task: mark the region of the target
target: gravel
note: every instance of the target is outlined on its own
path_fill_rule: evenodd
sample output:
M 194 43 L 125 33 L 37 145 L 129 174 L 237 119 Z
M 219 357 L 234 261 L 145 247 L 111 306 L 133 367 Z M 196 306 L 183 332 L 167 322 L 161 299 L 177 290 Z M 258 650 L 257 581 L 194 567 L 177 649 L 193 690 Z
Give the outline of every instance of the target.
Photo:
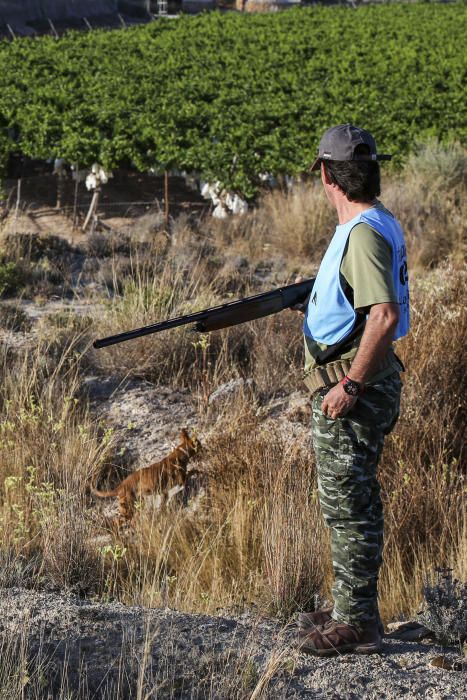
M 431 641 L 407 642 L 396 638 L 384 639 L 383 653 L 366 657 L 349 654 L 329 659 L 317 658 L 297 652 L 295 648 L 296 630 L 293 624 L 284 627 L 275 620 L 266 619 L 252 613 L 216 617 L 183 613 L 168 609 L 150 609 L 84 600 L 70 594 L 10 588 L 0 590 L 0 653 L 4 670 L 23 654 L 27 656 L 29 667 L 23 690 L 23 698 L 149 698 L 189 700 L 228 700 L 248 698 L 292 699 L 311 698 L 332 700 L 391 699 L 459 700 L 465 697 L 465 671 L 450 671 L 429 666 L 429 661 L 441 651 Z M 451 659 L 459 659 L 459 652 L 452 648 L 443 652 Z M 66 688 L 68 695 L 59 695 Z

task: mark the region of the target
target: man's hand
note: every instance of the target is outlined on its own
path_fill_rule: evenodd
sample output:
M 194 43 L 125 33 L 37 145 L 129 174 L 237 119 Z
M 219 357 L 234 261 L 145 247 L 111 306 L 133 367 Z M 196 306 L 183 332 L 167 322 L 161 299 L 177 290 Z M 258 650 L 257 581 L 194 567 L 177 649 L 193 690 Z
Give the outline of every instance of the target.
M 297 312 L 301 315 L 304 316 L 306 309 L 306 304 L 300 303 L 290 307 L 290 310 Z M 295 279 L 295 283 L 300 283 L 304 281 L 304 277 L 298 275 Z
M 321 408 L 323 414 L 333 420 L 341 417 L 347 414 L 353 407 L 357 401 L 357 397 L 347 394 L 344 390 L 343 386 L 339 383 L 330 390 L 324 397 Z

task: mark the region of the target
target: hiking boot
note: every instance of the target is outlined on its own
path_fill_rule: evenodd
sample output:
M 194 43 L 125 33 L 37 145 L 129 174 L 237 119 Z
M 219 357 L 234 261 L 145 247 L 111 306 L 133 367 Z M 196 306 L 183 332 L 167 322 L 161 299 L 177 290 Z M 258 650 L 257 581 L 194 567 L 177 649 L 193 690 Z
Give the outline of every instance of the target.
M 298 614 L 297 621 L 297 625 L 300 631 L 311 631 L 316 626 L 324 625 L 333 618 L 332 617 L 333 606 L 329 606 L 313 612 L 303 612 Z M 378 614 L 378 627 L 380 635 L 383 637 L 385 633 L 383 624 Z
M 332 619 L 333 606 L 328 606 L 330 607 L 321 608 L 313 612 L 302 612 L 298 614 L 297 620 L 297 624 L 300 630 L 310 630 L 317 626 L 323 625 Z
M 299 650 L 308 653 L 319 656 L 333 656 L 347 652 L 353 652 L 359 654 L 370 654 L 379 652 L 382 648 L 382 640 L 378 624 L 367 625 L 359 630 L 355 626 L 335 621 L 331 619 L 325 624 L 306 631 L 299 632 Z

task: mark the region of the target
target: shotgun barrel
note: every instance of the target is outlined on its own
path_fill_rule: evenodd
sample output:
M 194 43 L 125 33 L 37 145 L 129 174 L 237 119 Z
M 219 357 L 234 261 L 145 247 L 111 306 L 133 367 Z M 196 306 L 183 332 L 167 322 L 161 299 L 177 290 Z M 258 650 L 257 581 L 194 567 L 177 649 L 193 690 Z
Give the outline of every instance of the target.
M 203 333 L 244 323 L 276 313 L 288 308 L 304 305 L 311 292 L 315 279 L 308 279 L 301 282 L 286 286 L 270 291 L 230 302 L 208 309 L 178 317 L 100 339 L 95 340 L 93 344 L 94 348 L 102 348 L 129 340 L 193 323 L 196 331 Z

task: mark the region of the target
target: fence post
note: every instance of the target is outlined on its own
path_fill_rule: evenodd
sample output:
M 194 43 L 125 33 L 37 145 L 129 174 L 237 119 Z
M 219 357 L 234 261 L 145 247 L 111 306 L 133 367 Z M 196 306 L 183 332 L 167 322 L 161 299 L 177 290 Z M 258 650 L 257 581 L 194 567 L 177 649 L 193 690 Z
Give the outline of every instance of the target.
M 77 207 L 78 199 L 79 177 L 79 165 L 77 162 L 75 172 L 76 176 L 75 181 L 74 195 L 73 212 L 73 218 L 72 222 L 73 228 L 76 228 L 77 222 Z
M 92 198 L 90 206 L 84 223 L 82 229 L 83 232 L 86 232 L 89 224 L 92 221 L 91 233 L 93 233 L 95 229 L 96 221 L 97 217 L 96 213 L 98 207 L 101 188 L 99 184 L 95 189 Z
M 64 175 L 63 171 L 61 168 L 57 174 L 57 192 L 55 209 L 59 211 L 62 207 L 64 196 L 65 173 Z
M 20 204 L 21 198 L 21 185 L 22 181 L 20 177 L 17 181 L 17 194 L 15 210 L 14 227 L 14 233 L 16 236 L 17 230 L 17 224 Z
M 165 215 L 165 223 L 168 224 L 169 220 L 169 175 L 167 170 L 165 170 L 164 175 L 164 193 Z

